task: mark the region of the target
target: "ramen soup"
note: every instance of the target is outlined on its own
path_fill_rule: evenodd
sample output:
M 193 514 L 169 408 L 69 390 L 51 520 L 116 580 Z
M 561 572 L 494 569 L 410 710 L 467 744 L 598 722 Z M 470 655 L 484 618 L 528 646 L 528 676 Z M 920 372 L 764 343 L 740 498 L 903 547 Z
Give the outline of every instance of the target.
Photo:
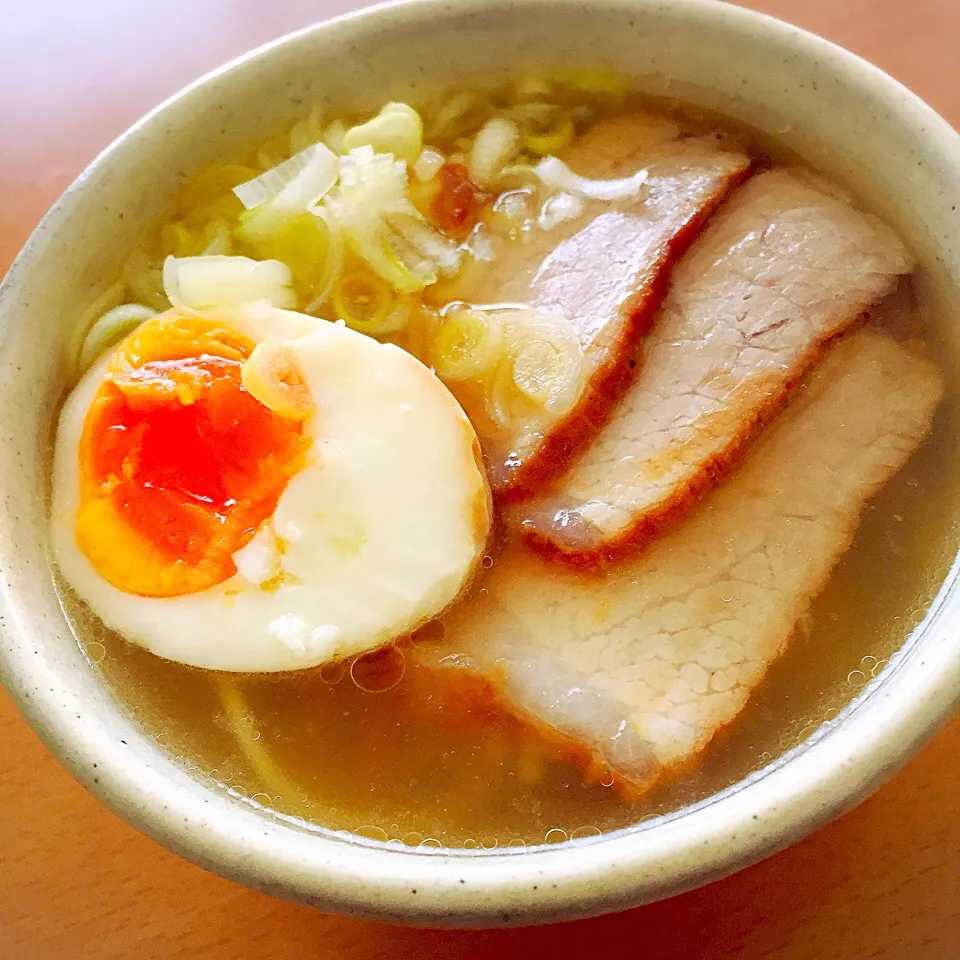
M 944 392 L 934 326 L 915 293 L 912 252 L 856 199 L 755 135 L 688 107 L 635 97 L 618 77 L 563 71 L 459 90 L 425 104 L 387 103 L 370 115 L 337 117 L 314 110 L 250 155 L 202 170 L 183 184 L 172 211 L 78 325 L 75 380 L 58 419 L 52 489 L 52 543 L 65 607 L 88 657 L 143 727 L 201 778 L 271 815 L 410 845 L 492 847 L 590 836 L 689 804 L 747 775 L 805 738 L 881 670 L 925 609 L 944 566 L 932 493 L 948 482 L 949 410 L 934 418 Z

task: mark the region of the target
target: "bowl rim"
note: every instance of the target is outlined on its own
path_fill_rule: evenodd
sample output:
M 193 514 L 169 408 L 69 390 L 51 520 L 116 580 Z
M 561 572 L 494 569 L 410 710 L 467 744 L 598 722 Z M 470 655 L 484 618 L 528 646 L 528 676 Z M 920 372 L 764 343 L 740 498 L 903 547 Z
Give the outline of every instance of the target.
M 859 801 L 920 747 L 960 699 L 960 642 L 946 621 L 949 610 L 960 606 L 960 560 L 955 560 L 934 603 L 892 664 L 832 722 L 767 768 L 696 804 L 649 822 L 598 837 L 517 850 L 467 851 L 393 849 L 376 841 L 346 840 L 330 831 L 298 829 L 292 818 L 266 818 L 223 795 L 200 798 L 198 779 L 189 792 L 171 777 L 167 758 L 139 753 L 132 768 L 129 749 L 77 723 L 69 682 L 50 673 L 50 694 L 25 696 L 23 678 L 30 677 L 29 640 L 6 576 L 0 577 L 0 613 L 4 613 L 0 666 L 7 689 L 41 739 L 82 784 L 129 823 L 191 861 L 265 892 L 371 918 L 454 926 L 515 924 L 586 916 L 669 896 L 731 873 L 770 854 Z M 960 138 L 952 127 L 910 91 L 867 61 L 822 38 L 767 15 L 715 0 L 602 0 L 605 9 L 624 12 L 669 7 L 691 24 L 745 33 L 764 43 L 777 42 L 803 60 L 827 60 L 882 102 L 914 133 L 925 153 L 938 156 L 960 177 Z M 398 0 L 309 25 L 259 47 L 204 75 L 155 107 L 95 157 L 41 220 L 0 285 L 0 306 L 43 252 L 44 234 L 58 230 L 86 183 L 119 146 L 200 87 L 270 56 L 278 49 L 313 34 L 333 32 L 355 24 L 376 24 L 380 31 L 411 14 L 426 18 L 512 11 L 535 0 Z M 549 0 L 559 11 L 583 9 L 579 0 Z M 911 708 L 904 711 L 894 687 L 909 689 Z M 870 710 L 857 709 L 869 696 Z

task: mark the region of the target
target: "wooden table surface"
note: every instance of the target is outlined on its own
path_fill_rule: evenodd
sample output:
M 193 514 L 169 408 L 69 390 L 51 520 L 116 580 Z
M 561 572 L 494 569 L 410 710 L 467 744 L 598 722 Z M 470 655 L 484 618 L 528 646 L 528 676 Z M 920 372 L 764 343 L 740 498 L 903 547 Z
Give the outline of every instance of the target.
M 714 958 L 806 960 L 953 960 L 960 957 L 960 721 L 951 722 L 917 759 L 863 806 L 780 855 L 725 881 L 663 903 L 606 918 L 547 928 L 480 932 L 417 931 L 329 916 L 253 893 L 182 861 L 115 818 L 60 769 L 0 692 L 0 960 L 287 960 L 326 957 L 345 960 L 581 956 L 643 956 L 649 960 Z M 0 0 L 0 272 L 7 265 L 45 209 L 98 150 L 152 105 L 201 73 L 246 49 L 307 23 L 363 4 L 357 0 Z M 960 35 L 960 0 L 754 0 L 747 4 L 808 27 L 866 56 L 910 86 L 955 124 L 960 123 L 956 38 Z

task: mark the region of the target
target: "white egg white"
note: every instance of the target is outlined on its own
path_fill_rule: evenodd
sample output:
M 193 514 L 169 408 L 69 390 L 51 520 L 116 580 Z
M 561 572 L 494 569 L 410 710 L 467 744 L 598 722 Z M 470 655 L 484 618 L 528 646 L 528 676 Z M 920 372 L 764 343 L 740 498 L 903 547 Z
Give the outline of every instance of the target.
M 272 672 L 301 669 L 375 649 L 405 634 L 452 603 L 466 587 L 483 553 L 490 525 L 489 495 L 473 428 L 454 399 L 433 374 L 411 355 L 340 326 L 284 310 L 239 310 L 223 318 L 255 340 L 276 340 L 292 351 L 317 403 L 302 429 L 313 439 L 309 462 L 289 483 L 270 521 L 236 557 L 239 573 L 215 587 L 177 598 L 149 598 L 126 593 L 103 579 L 77 547 L 75 533 L 79 494 L 78 446 L 85 415 L 105 373 L 106 359 L 88 373 L 65 402 L 57 433 L 53 480 L 52 545 L 62 576 L 109 628 L 163 657 L 199 667 L 230 671 Z

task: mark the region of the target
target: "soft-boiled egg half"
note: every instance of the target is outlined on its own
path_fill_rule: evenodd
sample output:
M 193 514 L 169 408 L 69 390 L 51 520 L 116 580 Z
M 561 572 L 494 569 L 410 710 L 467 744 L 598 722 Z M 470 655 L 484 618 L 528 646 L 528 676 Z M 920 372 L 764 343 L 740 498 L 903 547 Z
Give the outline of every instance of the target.
M 53 483 L 52 540 L 56 560 L 66 581 L 109 627 L 165 658 L 210 669 L 263 672 L 301 669 L 381 647 L 440 613 L 464 591 L 483 554 L 491 524 L 489 493 L 473 427 L 439 379 L 411 355 L 344 327 L 263 304 L 217 312 L 171 311 L 144 323 L 82 379 L 63 406 L 56 441 Z

